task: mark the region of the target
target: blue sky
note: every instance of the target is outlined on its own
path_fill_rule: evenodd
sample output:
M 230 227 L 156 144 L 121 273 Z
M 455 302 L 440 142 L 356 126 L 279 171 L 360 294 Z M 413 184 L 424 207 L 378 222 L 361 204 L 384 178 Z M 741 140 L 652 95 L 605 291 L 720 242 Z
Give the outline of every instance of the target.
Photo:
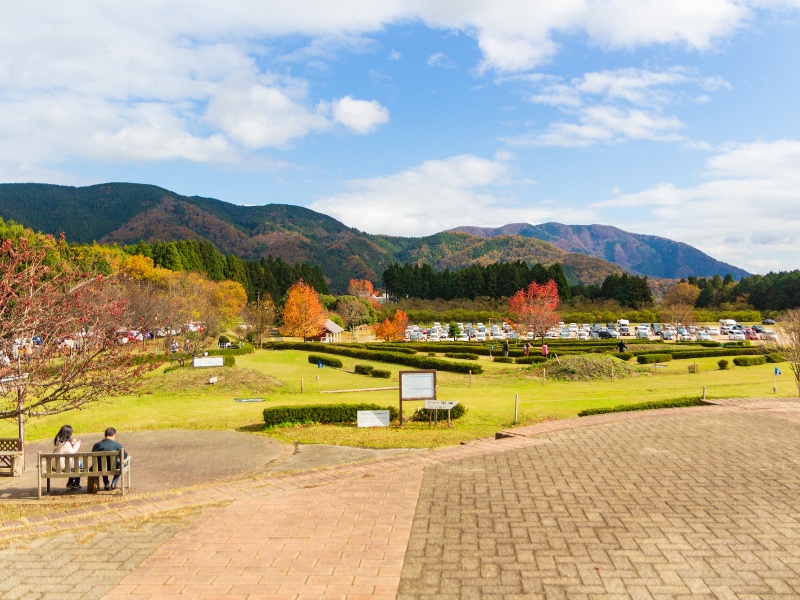
M 31 3 L 6 9 L 0 28 L 0 180 L 85 185 L 109 181 L 153 183 L 183 194 L 214 197 L 237 204 L 289 203 L 310 207 L 369 233 L 423 235 L 462 225 L 497 226 L 513 222 L 601 223 L 687 242 L 718 258 L 754 272 L 800 268 L 800 69 L 800 0 L 636 0 L 436 0 L 359 0 L 278 2 L 145 1 L 56 3 L 45 11 Z

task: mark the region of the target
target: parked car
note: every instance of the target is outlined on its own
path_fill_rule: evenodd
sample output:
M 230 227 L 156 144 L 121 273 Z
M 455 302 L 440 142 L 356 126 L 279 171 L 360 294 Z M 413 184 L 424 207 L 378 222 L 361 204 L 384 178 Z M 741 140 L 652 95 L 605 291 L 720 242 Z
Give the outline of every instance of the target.
M 620 326 L 619 331 L 620 335 L 623 336 L 629 336 L 631 335 L 630 328 L 627 326 Z
M 721 335 L 720 329 L 717 327 L 708 327 L 707 326 L 706 331 L 709 335 Z
M 762 321 L 762 325 L 773 325 L 775 324 L 775 320 L 771 319 L 765 319 Z
M 733 330 L 729 332 L 728 337 L 729 340 L 740 341 L 745 341 L 745 335 L 743 332 L 739 331 L 733 331 Z
M 486 339 L 486 335 L 485 331 L 479 331 L 481 330 L 477 331 L 474 339 L 477 341 L 481 342 L 485 342 L 487 338 Z
M 649 339 L 649 334 L 648 330 L 641 329 L 637 329 L 636 333 L 636 337 L 642 339 Z
M 585 340 L 589 339 L 590 335 L 589 336 L 589 331 L 583 329 L 579 329 L 576 334 L 576 338 L 580 340 Z
M 711 337 L 707 332 L 703 331 L 698 331 L 696 334 L 696 340 L 699 341 L 712 341 Z
M 569 329 L 563 329 L 560 333 L 560 338 L 565 339 L 567 339 L 571 337 L 571 333 Z
M 609 330 L 605 329 L 602 329 L 596 333 L 599 339 L 611 339 L 615 337 Z
M 456 341 L 462 342 L 469 341 L 469 335 L 465 333 L 463 333 L 458 336 L 457 335 Z
M 758 340 L 760 339 L 759 334 L 754 331 L 750 331 L 745 333 L 744 334 L 746 340 Z

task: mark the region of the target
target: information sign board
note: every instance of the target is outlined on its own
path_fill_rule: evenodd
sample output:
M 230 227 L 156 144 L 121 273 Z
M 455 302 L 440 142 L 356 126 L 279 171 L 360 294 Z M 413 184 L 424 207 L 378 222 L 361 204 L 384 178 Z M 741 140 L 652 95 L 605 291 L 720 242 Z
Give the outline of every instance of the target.
M 207 357 L 195 357 L 192 364 L 194 368 L 209 367 L 220 367 L 224 366 L 224 356 L 209 356 Z
M 435 370 L 427 371 L 400 371 L 400 394 L 401 400 L 414 400 L 435 399 L 436 395 L 435 390 L 436 379 Z
M 388 427 L 390 424 L 390 410 L 369 410 L 367 411 L 357 411 L 357 425 L 359 428 L 364 427 Z

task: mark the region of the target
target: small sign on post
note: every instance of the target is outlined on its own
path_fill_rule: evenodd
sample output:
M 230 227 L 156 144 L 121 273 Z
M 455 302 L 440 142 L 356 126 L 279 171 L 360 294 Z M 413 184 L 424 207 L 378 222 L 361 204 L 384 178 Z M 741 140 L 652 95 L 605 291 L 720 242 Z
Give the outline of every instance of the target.
M 438 410 L 448 410 L 448 428 L 451 425 L 450 410 L 460 402 L 454 401 L 425 400 L 425 410 L 434 411 L 434 424 L 436 424 L 438 420 Z

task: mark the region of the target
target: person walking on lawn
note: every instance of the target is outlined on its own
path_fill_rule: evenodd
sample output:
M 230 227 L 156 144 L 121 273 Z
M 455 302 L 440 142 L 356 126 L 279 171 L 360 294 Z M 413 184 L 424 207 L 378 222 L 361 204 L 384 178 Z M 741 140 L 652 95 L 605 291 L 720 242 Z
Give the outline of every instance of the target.
M 114 427 L 110 427 L 105 430 L 104 439 L 94 444 L 92 450 L 93 452 L 104 451 L 111 451 L 118 452 L 123 449 L 122 445 L 118 442 L 115 439 L 117 431 Z M 104 485 L 106 491 L 116 489 L 116 488 L 120 475 L 118 474 L 114 476 L 109 486 L 109 480 L 107 475 L 102 476 Z M 128 454 L 124 451 L 124 457 L 127 458 Z M 116 467 L 120 467 L 118 458 Z

